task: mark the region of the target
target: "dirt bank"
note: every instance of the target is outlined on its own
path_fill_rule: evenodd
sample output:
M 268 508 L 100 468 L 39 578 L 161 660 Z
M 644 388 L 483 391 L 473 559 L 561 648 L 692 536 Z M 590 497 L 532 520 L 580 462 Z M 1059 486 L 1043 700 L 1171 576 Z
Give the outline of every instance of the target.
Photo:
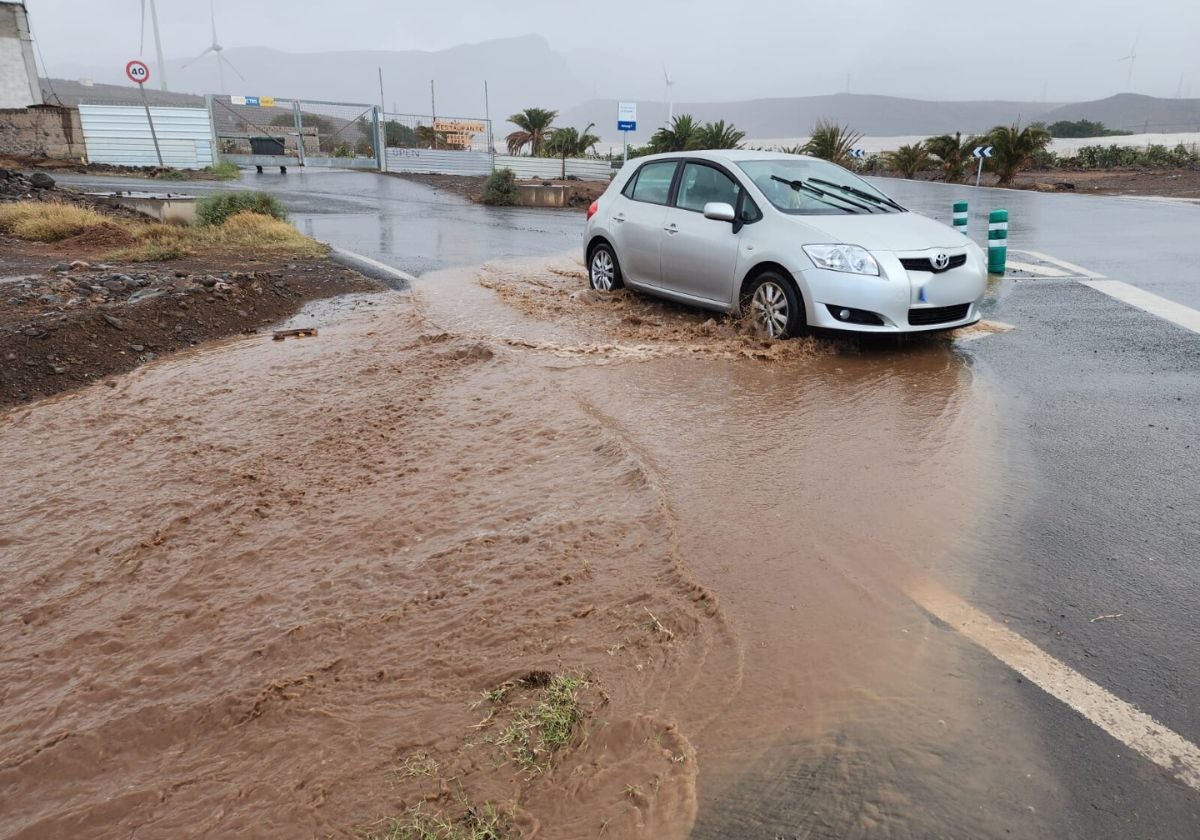
M 131 369 L 152 359 L 213 339 L 263 329 L 295 313 L 305 302 L 353 292 L 378 291 L 382 286 L 325 258 L 284 259 L 235 254 L 213 254 L 165 263 L 135 263 L 105 262 L 94 255 L 126 243 L 119 227 L 107 233 L 86 233 L 86 240 L 41 247 L 0 236 L 0 408 L 76 388 Z M 96 262 L 75 259 L 85 255 Z

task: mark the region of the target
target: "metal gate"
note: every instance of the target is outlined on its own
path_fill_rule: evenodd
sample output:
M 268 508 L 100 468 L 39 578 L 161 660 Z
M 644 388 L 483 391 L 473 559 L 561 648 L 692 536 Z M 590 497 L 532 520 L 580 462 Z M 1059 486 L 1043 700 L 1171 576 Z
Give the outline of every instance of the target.
M 242 166 L 305 166 L 374 169 L 382 168 L 383 158 L 379 142 L 379 108 L 368 104 L 279 98 L 266 96 L 208 96 L 208 102 L 214 128 L 214 137 L 222 159 Z

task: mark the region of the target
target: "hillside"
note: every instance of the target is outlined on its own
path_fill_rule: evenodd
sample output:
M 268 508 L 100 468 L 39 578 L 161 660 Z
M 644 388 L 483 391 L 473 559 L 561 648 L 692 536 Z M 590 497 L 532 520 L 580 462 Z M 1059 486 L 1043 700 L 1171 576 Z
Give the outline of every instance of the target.
M 1200 99 L 1164 99 L 1141 95 L 1125 93 L 1095 101 L 1063 105 L 1046 113 L 1044 118 L 1048 124 L 1061 120 L 1073 120 L 1086 119 L 1102 122 L 1108 128 L 1128 130 L 1139 133 L 1176 133 L 1200 131 Z

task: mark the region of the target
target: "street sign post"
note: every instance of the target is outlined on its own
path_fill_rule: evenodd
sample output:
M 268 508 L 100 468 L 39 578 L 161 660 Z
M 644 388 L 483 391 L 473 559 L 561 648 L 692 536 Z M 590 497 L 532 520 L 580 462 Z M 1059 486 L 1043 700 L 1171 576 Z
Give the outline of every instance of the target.
M 155 149 L 159 167 L 164 169 L 164 164 L 158 140 L 145 92 L 144 85 L 150 79 L 150 72 L 148 67 L 144 62 L 135 59 L 128 62 L 125 69 L 127 77 L 133 82 L 138 85 Z
M 976 187 L 980 185 L 983 164 L 985 158 L 991 158 L 993 155 L 993 146 L 978 146 L 974 148 L 972 155 L 979 160 L 977 172 Z
M 623 155 L 623 162 L 627 162 L 628 156 L 628 133 L 637 129 L 637 102 L 620 102 L 618 105 L 617 129 L 623 133 L 624 146 Z

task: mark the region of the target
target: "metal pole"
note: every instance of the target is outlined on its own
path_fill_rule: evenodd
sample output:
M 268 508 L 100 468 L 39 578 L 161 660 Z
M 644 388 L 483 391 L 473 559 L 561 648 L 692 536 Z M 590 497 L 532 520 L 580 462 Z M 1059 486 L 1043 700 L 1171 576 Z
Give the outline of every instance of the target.
M 488 153 L 494 157 L 494 139 L 492 133 L 492 127 L 490 117 L 490 108 L 488 86 L 487 80 L 484 80 L 485 116 L 487 131 Z
M 299 162 L 300 167 L 305 167 L 305 154 L 303 128 L 302 117 L 298 100 L 293 100 L 294 121 L 297 138 L 297 143 Z
M 433 126 L 431 126 L 433 133 L 433 148 L 437 149 L 436 110 L 436 103 L 434 82 L 431 78 L 430 84 L 431 92 L 431 114 Z
M 975 186 L 979 188 L 982 171 L 984 160 L 982 154 L 979 158 L 976 183 Z
M 144 88 L 144 84 L 139 83 L 139 88 L 155 149 L 159 167 L 165 168 L 155 128 L 154 127 L 150 110 Z
M 386 171 L 386 138 L 387 122 L 382 67 L 378 66 L 378 71 L 380 94 L 380 106 L 375 121 L 375 135 L 377 166 L 382 171 Z
M 627 164 L 628 158 L 628 132 L 626 129 L 623 133 L 623 165 Z
M 220 162 L 220 147 L 216 123 L 216 119 L 214 105 L 214 97 L 211 95 L 205 95 L 206 108 L 208 112 L 212 147 L 212 156 L 214 165 Z

